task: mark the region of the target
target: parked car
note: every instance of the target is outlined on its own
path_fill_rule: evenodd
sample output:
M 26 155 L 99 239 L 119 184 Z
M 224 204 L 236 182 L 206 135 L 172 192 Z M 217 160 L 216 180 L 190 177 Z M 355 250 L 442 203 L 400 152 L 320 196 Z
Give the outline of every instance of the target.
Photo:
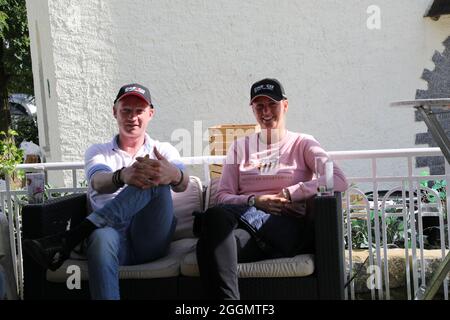
M 38 145 L 39 143 L 38 133 L 37 114 L 37 108 L 35 104 L 35 100 L 34 96 L 20 93 L 10 94 L 8 101 L 10 109 L 11 119 L 11 128 L 18 132 L 19 135 L 16 138 L 16 144 L 19 146 L 23 141 L 27 141 L 32 142 Z
M 15 94 L 11 94 L 8 99 L 10 110 L 11 116 L 14 121 L 18 117 L 23 117 L 30 118 L 36 121 L 37 108 L 35 104 L 35 97 L 30 95 L 17 93 Z

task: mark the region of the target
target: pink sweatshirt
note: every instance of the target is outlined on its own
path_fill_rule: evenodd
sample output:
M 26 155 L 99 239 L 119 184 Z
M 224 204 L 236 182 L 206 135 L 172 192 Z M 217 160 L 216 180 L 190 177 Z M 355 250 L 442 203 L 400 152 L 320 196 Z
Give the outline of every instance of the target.
M 328 156 L 319 143 L 310 135 L 287 131 L 285 137 L 278 143 L 267 145 L 260 141 L 258 133 L 237 140 L 233 143 L 228 151 L 218 189 L 217 199 L 219 203 L 234 204 L 247 204 L 248 197 L 252 195 L 277 194 L 284 188 L 289 188 L 292 201 L 298 201 L 306 199 L 316 194 L 317 186 L 317 181 L 314 175 L 315 161 L 316 156 Z M 334 190 L 344 192 L 348 187 L 348 183 L 341 169 L 334 162 Z M 327 177 L 322 176 L 323 182 Z

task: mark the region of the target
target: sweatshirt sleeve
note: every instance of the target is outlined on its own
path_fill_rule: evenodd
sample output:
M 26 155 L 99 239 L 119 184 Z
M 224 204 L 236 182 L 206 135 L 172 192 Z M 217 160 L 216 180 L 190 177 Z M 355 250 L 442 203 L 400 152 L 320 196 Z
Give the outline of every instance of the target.
M 315 157 L 321 156 L 329 158 L 329 156 L 321 146 L 318 141 L 311 137 L 309 137 L 304 140 L 303 148 L 297 152 L 301 152 L 304 158 L 304 162 L 308 169 L 315 173 Z M 299 201 L 310 198 L 316 194 L 318 182 L 315 175 L 314 175 L 312 180 L 299 183 L 288 187 L 292 201 Z M 348 187 L 348 182 L 343 172 L 333 160 L 333 173 L 334 191 L 344 192 Z M 321 175 L 320 180 L 321 183 L 325 184 L 326 177 Z
M 237 151 L 236 142 L 231 145 L 231 146 L 227 153 L 226 161 L 223 166 L 222 173 L 219 184 L 217 195 L 217 199 L 218 203 L 231 204 L 247 204 L 248 195 L 239 195 L 239 180 L 240 176 L 239 168 L 240 164 L 238 152 Z

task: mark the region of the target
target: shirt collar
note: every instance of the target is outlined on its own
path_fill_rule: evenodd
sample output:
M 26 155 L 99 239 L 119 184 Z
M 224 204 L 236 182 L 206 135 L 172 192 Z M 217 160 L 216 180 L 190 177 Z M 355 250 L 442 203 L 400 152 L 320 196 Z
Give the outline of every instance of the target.
M 145 132 L 144 143 L 143 147 L 145 148 L 144 151 L 149 154 L 152 152 L 154 144 L 155 144 L 153 139 L 151 139 L 149 135 L 146 133 Z M 117 134 L 113 139 L 111 143 L 112 143 L 112 149 L 117 152 L 117 151 L 121 150 L 118 145 L 118 143 L 119 135 Z

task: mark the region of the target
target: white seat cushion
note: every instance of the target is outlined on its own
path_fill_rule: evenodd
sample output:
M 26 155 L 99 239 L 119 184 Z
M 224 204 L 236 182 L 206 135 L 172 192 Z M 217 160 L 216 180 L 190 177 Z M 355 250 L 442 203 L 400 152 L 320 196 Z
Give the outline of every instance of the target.
M 203 187 L 199 178 L 191 175 L 188 187 L 184 192 L 180 193 L 172 192 L 172 196 L 174 208 L 174 213 L 177 218 L 177 224 L 173 239 L 176 240 L 184 238 L 190 238 L 194 237 L 193 232 L 193 217 L 192 213 L 195 211 L 203 211 Z
M 128 266 L 120 266 L 119 271 L 119 279 L 141 279 L 162 278 L 175 277 L 180 275 L 180 266 L 183 259 L 186 254 L 195 250 L 197 239 L 187 238 L 189 239 L 182 239 L 171 243 L 169 253 L 164 257 L 155 261 L 143 264 Z M 65 282 L 70 274 L 66 273 L 67 269 L 70 265 L 75 265 L 80 267 L 81 271 L 81 280 L 88 280 L 88 266 L 86 260 L 76 260 L 72 259 L 66 261 L 58 270 L 54 271 L 47 270 L 47 280 L 54 282 Z
M 314 256 L 311 254 L 303 254 L 288 258 L 271 259 L 248 263 L 242 263 L 238 264 L 238 274 L 240 278 L 265 278 L 288 277 L 304 277 L 313 274 L 314 270 Z M 181 264 L 181 274 L 185 276 L 196 277 L 200 276 L 195 251 L 187 254 Z

